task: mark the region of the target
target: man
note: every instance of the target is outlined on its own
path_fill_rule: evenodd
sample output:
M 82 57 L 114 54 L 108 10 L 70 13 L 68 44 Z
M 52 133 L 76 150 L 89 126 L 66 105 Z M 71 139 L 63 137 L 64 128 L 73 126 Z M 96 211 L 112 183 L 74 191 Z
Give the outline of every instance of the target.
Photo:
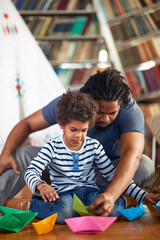
M 96 138 L 102 144 L 108 156 L 117 168 L 111 184 L 107 187 L 107 183 L 97 174 L 97 183 L 103 190 L 107 188 L 104 194 L 103 194 L 91 204 L 89 210 L 93 210 L 98 206 L 97 214 L 107 216 L 112 210 L 115 201 L 124 191 L 128 186 L 132 179 L 134 178 L 136 184 L 142 187 L 152 176 L 154 173 L 154 167 L 152 162 L 147 156 L 142 155 L 144 147 L 144 120 L 142 112 L 136 103 L 135 100 L 130 97 L 131 90 L 126 83 L 125 79 L 120 72 L 114 69 L 109 69 L 91 76 L 84 86 L 80 90 L 81 92 L 90 94 L 95 99 L 99 105 L 99 111 L 97 115 L 95 126 L 87 132 L 89 137 Z M 13 129 L 9 135 L 0 158 L 0 174 L 2 174 L 0 178 L 0 196 L 1 200 L 0 204 L 4 204 L 7 199 L 13 197 L 25 184 L 24 179 L 24 172 L 33 157 L 35 157 L 40 149 L 32 146 L 24 146 L 18 147 L 26 140 L 30 133 L 46 128 L 56 123 L 56 105 L 59 98 L 57 98 L 42 109 L 34 113 L 17 124 Z M 7 168 L 14 168 L 8 170 L 6 171 Z

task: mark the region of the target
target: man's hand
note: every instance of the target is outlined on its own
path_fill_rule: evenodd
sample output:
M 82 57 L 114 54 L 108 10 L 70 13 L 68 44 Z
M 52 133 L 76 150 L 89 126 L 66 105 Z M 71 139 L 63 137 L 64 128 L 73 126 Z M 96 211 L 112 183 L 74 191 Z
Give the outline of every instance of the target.
M 49 202 L 56 201 L 54 200 L 59 199 L 59 196 L 56 192 L 50 185 L 41 183 L 37 185 L 37 189 L 38 189 L 44 202 L 47 202 L 47 199 Z
M 115 202 L 112 196 L 107 195 L 107 193 L 103 193 L 88 207 L 87 211 L 90 212 L 92 212 L 97 215 L 104 216 L 108 216 L 112 211 L 114 206 L 114 202 Z
M 19 175 L 20 173 L 18 166 L 15 160 L 12 155 L 7 155 L 9 156 L 5 155 L 5 156 L 1 154 L 0 159 L 0 174 L 1 176 L 3 172 L 9 168 L 14 168 L 12 169 L 16 172 L 15 173 Z
M 149 202 L 155 205 L 160 201 L 160 193 L 155 193 L 157 194 L 151 193 L 147 193 L 144 198 L 145 201 L 148 202 Z

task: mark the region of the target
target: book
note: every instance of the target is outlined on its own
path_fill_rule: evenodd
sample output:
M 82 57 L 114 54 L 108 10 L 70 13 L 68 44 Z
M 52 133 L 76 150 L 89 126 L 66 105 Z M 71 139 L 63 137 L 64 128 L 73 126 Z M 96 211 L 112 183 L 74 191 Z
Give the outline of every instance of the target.
M 143 41 L 143 44 L 146 54 L 148 60 L 152 60 L 153 58 L 153 56 L 150 48 L 148 44 L 149 43 L 145 41 L 144 43 Z
M 40 10 L 42 5 L 44 1 L 45 0 L 38 0 L 35 5 L 34 8 L 34 10 Z
M 125 13 L 119 1 L 120 0 L 113 0 L 115 6 L 117 10 L 115 11 L 119 14 L 117 15 L 123 15 Z
M 67 58 L 68 61 L 72 61 L 75 55 L 75 54 L 77 47 L 77 42 L 73 42 L 75 41 L 72 42 L 71 41 L 68 49 Z
M 21 9 L 22 10 L 26 10 L 28 5 L 29 5 L 30 1 L 31 0 L 26 0 L 23 5 Z
M 153 38 L 151 43 L 150 44 L 150 48 L 152 52 L 153 59 L 156 58 L 160 57 L 160 37 L 157 37 Z
M 160 87 L 160 66 L 158 65 L 157 65 L 152 68 L 154 72 L 158 86 L 159 89 Z
M 138 96 L 140 96 L 141 92 L 138 81 L 137 82 L 137 78 L 134 72 L 135 71 L 130 71 L 129 74 L 129 81 L 131 81 L 131 83 L 133 91 L 135 97 Z
M 109 20 L 113 19 L 115 16 L 112 9 L 112 6 L 109 0 L 103 0 L 103 3 L 107 13 Z
M 156 78 L 157 78 L 153 69 L 154 68 L 150 68 L 149 71 L 152 81 L 154 85 L 154 89 L 157 90 L 159 89 L 159 85 Z
M 125 72 L 125 75 L 126 81 L 130 89 L 132 90 L 134 96 L 135 92 L 134 94 L 135 90 L 134 85 L 133 86 L 132 80 L 130 76 L 130 72 Z
M 149 70 L 144 70 L 143 73 L 146 80 L 146 81 L 149 91 L 155 91 L 156 89 L 153 82 L 151 75 Z
M 21 10 L 25 2 L 25 0 L 17 0 L 16 4 L 15 4 L 17 9 L 20 10 Z
M 63 41 L 59 50 L 59 52 L 57 56 L 56 60 L 62 62 L 60 61 L 64 62 L 63 61 L 65 62 L 67 60 L 67 56 L 70 43 L 69 41 Z
M 49 7 L 48 6 L 48 10 L 57 10 L 57 9 L 59 5 L 61 0 L 52 0 L 52 1 Z
M 141 58 L 142 63 L 143 62 L 145 62 L 149 60 L 147 55 L 146 52 L 145 48 L 144 43 L 139 43 L 138 45 L 137 43 L 137 48 Z
M 143 74 L 142 71 L 137 70 L 136 69 L 135 74 L 137 77 L 139 87 L 140 91 L 141 94 L 145 94 L 148 93 L 148 88 Z
M 151 33 L 156 31 L 157 29 L 157 28 L 153 20 L 150 15 L 151 14 L 146 14 L 142 16 L 144 19 L 144 20 L 146 23 L 150 32 Z
M 26 10 L 32 10 L 34 7 L 37 1 L 38 0 L 34 0 L 30 1 L 26 8 Z
M 53 1 L 54 0 L 48 0 L 45 2 L 45 6 L 44 4 L 42 10 L 45 11 L 47 11 L 48 10 L 50 6 Z
M 148 44 L 151 50 L 152 54 L 152 59 L 155 59 L 159 57 L 160 55 L 160 54 L 158 46 L 159 40 L 158 41 L 159 38 L 160 37 L 156 38 L 152 38 L 151 40 L 147 41 Z
M 45 17 L 44 23 L 42 28 L 41 26 L 41 32 L 40 30 L 39 36 L 42 37 L 42 36 L 46 35 L 46 33 L 48 29 L 50 24 L 51 24 L 52 18 L 53 17 L 47 17 L 46 19 Z
M 140 32 L 136 24 L 134 18 L 136 17 L 132 16 L 134 17 L 129 18 L 129 21 L 132 27 L 134 32 L 135 32 L 136 36 L 140 36 Z
M 66 7 L 67 12 L 68 11 L 71 11 L 77 9 L 78 1 L 79 0 L 76 0 L 72 1 L 74 0 L 70 1 L 69 2 Z

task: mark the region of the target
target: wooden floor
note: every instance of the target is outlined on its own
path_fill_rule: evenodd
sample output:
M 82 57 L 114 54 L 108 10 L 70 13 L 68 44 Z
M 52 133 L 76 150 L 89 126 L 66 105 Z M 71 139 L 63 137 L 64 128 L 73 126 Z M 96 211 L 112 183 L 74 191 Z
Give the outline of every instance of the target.
M 116 239 L 123 240 L 139 240 L 143 239 L 147 240 L 160 239 L 160 216 L 155 206 L 149 205 L 144 205 L 145 215 L 138 219 L 131 222 L 127 221 L 124 217 L 121 217 L 116 221 L 104 232 L 93 234 L 77 234 L 73 233 L 67 225 L 55 225 L 54 230 L 49 233 L 39 236 L 38 236 L 30 223 L 18 233 L 0 233 L 0 240 L 27 240 L 31 239 L 36 240 L 78 240 L 90 239 L 107 240 L 118 240 Z M 36 222 L 39 220 L 35 218 L 31 222 Z M 20 193 L 17 197 L 21 197 Z

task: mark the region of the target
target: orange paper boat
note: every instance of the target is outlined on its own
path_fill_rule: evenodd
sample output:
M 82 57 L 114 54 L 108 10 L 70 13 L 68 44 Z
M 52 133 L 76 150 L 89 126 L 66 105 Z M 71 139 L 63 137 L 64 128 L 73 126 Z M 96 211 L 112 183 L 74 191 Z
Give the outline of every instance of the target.
M 57 216 L 57 214 L 54 214 L 36 223 L 32 223 L 32 225 L 34 228 L 37 234 L 40 235 L 47 233 L 53 230 L 53 226 L 54 227 Z

